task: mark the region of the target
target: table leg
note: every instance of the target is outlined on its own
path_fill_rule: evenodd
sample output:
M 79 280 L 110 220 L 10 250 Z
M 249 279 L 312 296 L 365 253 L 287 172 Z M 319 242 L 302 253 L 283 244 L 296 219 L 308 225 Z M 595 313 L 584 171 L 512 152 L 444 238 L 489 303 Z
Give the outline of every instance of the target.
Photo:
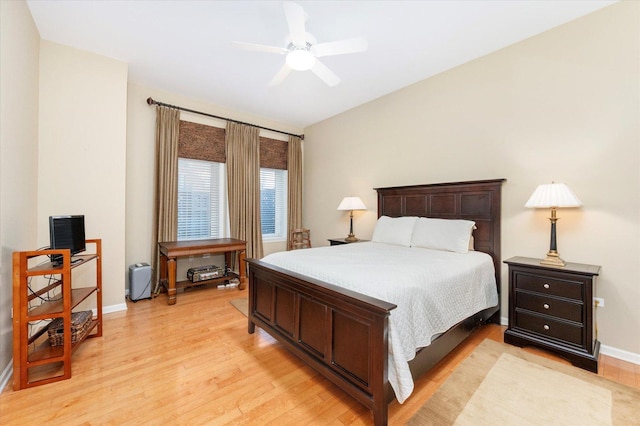
M 228 271 L 233 271 L 232 265 L 233 263 L 233 256 L 234 252 L 230 251 L 226 251 L 224 254 L 225 258 L 225 273 Z
M 176 292 L 177 294 L 176 286 L 176 277 L 177 271 L 176 258 L 169 258 L 167 262 L 168 272 L 168 287 L 167 291 L 168 295 L 168 304 L 172 305 L 176 303 Z
M 239 264 L 238 268 L 239 268 L 239 281 L 238 289 L 241 290 L 245 289 L 247 285 L 246 268 L 246 250 L 239 250 L 238 258 Z
M 158 285 L 164 287 L 164 283 L 163 281 L 167 279 L 167 257 L 161 253 L 159 257 L 160 261 L 159 270 Z
M 256 325 L 252 320 L 252 314 L 255 310 L 255 286 L 249 286 L 248 291 L 248 310 L 247 314 L 248 324 L 248 334 L 254 334 Z

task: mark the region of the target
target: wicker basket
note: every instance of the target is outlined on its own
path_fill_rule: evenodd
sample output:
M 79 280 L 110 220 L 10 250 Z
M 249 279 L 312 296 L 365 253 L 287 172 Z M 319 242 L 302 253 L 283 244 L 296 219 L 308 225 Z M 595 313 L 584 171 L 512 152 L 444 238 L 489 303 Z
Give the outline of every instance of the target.
M 87 334 L 91 327 L 92 321 L 92 311 L 81 311 L 72 313 L 71 318 L 71 342 L 73 344 L 82 339 Z M 64 344 L 64 325 L 63 318 L 56 318 L 49 324 L 48 329 L 49 340 L 51 346 L 60 346 Z

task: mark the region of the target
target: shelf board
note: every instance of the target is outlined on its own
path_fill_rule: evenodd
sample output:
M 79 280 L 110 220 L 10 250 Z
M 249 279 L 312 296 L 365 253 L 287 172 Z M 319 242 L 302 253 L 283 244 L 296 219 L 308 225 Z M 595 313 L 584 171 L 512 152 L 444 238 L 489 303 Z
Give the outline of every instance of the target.
M 38 365 L 39 366 L 34 366 L 28 369 L 28 377 L 27 382 L 23 387 L 26 388 L 37 386 L 70 378 L 70 374 L 66 375 L 63 361 L 57 362 Z
M 44 302 L 40 305 L 30 310 L 27 316 L 28 321 L 33 321 L 57 317 L 61 317 L 64 310 L 64 305 L 62 297 L 58 300 Z M 83 287 L 81 288 L 77 288 L 71 289 L 71 310 L 79 304 L 94 292 L 97 291 L 97 287 Z
M 196 286 L 212 284 L 228 281 L 235 278 L 239 279 L 239 275 L 234 272 L 228 272 L 227 275 L 206 280 L 196 282 L 192 282 L 188 280 L 180 281 L 176 282 L 176 289 L 186 288 Z
M 63 272 L 64 268 L 62 265 L 54 264 L 50 262 L 47 262 L 37 265 L 26 270 L 26 276 L 34 276 L 50 274 L 59 274 Z M 79 259 L 78 261 L 70 265 L 72 269 L 98 257 L 98 254 L 87 254 L 83 255 L 75 255 L 71 257 L 74 259 Z
M 29 354 L 27 366 L 31 367 L 44 364 L 64 361 L 64 345 L 56 346 L 51 346 L 48 338 L 46 338 Z M 72 348 L 71 353 L 73 353 L 78 346 L 88 338 L 91 337 L 91 332 L 96 328 L 99 323 L 98 319 L 93 318 L 91 325 L 83 336 L 81 336 L 79 340 L 72 344 Z

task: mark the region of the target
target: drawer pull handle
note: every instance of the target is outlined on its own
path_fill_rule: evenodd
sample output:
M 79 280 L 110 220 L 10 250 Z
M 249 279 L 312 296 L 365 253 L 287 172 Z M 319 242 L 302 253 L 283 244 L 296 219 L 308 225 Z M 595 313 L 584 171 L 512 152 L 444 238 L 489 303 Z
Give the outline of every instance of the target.
M 546 283 L 542 286 L 546 289 L 549 289 L 550 287 L 551 286 L 547 283 Z
M 545 323 L 543 327 L 544 329 L 544 330 L 548 331 L 550 328 L 550 326 L 546 324 Z
M 549 309 L 550 307 L 550 305 L 545 303 L 546 304 L 543 304 L 544 309 Z

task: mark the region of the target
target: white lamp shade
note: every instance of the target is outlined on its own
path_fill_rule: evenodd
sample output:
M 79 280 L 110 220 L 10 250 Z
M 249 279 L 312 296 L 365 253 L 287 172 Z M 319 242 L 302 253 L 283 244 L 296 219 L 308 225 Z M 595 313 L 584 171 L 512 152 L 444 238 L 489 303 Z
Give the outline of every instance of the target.
M 552 183 L 548 184 L 539 185 L 525 205 L 525 207 L 532 208 L 549 208 L 554 207 L 558 208 L 569 207 L 579 207 L 583 205 L 577 197 L 565 183 Z
M 338 206 L 337 210 L 366 210 L 367 208 L 359 197 L 345 197 Z

